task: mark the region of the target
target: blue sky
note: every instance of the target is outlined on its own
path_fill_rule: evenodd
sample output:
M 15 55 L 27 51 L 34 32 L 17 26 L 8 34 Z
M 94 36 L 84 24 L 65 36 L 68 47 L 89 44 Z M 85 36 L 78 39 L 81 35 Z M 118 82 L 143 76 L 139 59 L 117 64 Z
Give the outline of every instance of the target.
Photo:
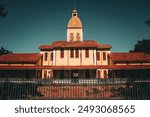
M 0 16 L 0 45 L 14 52 L 21 53 L 35 53 L 39 52 L 38 47 L 43 44 L 50 44 L 54 41 L 59 40 L 66 40 L 66 27 L 68 22 L 71 17 L 71 13 L 73 9 L 74 0 L 0 0 L 8 6 L 5 7 L 8 12 L 7 16 L 3 18 Z M 76 6 L 79 13 L 79 16 L 82 21 L 84 28 L 84 40 L 95 40 L 102 44 L 110 44 L 113 48 L 110 50 L 113 52 L 127 52 L 132 49 L 138 40 L 146 39 L 150 39 L 150 27 L 144 24 L 145 21 L 150 19 L 150 0 L 76 0 Z

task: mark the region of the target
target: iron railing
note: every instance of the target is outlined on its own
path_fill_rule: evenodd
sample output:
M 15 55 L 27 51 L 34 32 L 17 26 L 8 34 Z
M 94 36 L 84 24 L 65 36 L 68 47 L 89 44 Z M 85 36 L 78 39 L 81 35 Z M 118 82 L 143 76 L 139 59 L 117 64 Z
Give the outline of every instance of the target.
M 150 99 L 150 80 L 139 80 L 133 81 L 126 79 L 108 79 L 100 80 L 96 79 L 88 80 L 83 79 L 69 80 L 64 80 L 36 79 L 0 79 L 0 99 L 11 100 L 21 100 L 19 99 L 27 100 L 32 99 L 30 100 L 41 99 L 66 99 L 97 99 L 95 100 L 103 99 L 101 100 L 107 99 L 136 100 L 146 100 Z

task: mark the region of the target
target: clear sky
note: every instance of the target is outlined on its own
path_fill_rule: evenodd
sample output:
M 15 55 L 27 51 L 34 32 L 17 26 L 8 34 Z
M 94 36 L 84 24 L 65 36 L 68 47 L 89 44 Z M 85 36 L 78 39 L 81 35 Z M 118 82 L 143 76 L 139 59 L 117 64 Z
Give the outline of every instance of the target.
M 0 16 L 0 46 L 1 46 L 14 52 L 21 53 L 35 53 L 39 52 L 38 47 L 43 44 L 49 44 L 57 40 L 66 40 L 66 27 L 68 22 L 71 17 L 71 13 L 73 9 L 74 0 L 0 0 L 1 2 L 6 4 L 7 6 L 5 7 L 8 12 L 7 16 L 3 18 Z M 127 52 L 132 49 L 138 40 L 146 39 L 150 39 L 150 27 L 144 24 L 145 21 L 150 19 L 150 0 L 76 0 L 76 6 L 79 13 L 79 16 L 82 21 L 84 28 L 84 40 L 95 40 L 102 44 L 108 44 L 112 45 L 112 52 Z

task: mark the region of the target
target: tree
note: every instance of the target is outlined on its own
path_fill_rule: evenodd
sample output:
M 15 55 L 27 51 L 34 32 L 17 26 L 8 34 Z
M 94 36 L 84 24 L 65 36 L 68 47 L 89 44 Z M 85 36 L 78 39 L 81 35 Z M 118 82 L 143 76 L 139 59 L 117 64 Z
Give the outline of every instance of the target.
M 135 45 L 134 50 L 130 50 L 130 52 L 142 52 L 150 54 L 150 39 L 144 39 L 141 41 L 137 41 L 137 43 Z
M 12 51 L 7 50 L 2 47 L 0 49 L 0 56 L 5 54 L 12 53 Z
M 145 25 L 146 23 L 149 27 L 150 25 L 150 20 L 146 20 L 148 21 L 145 21 Z
M 1 17 L 5 17 L 7 14 L 8 13 L 4 11 L 4 6 L 6 5 L 1 5 L 0 3 L 0 15 Z

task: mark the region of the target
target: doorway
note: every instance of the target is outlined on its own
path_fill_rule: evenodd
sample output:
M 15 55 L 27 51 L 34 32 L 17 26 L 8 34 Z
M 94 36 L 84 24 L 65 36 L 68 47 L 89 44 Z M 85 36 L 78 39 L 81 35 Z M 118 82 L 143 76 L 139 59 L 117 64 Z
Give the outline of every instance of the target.
M 78 70 L 72 70 L 71 73 L 71 82 L 73 83 L 77 83 L 78 82 L 79 74 Z

